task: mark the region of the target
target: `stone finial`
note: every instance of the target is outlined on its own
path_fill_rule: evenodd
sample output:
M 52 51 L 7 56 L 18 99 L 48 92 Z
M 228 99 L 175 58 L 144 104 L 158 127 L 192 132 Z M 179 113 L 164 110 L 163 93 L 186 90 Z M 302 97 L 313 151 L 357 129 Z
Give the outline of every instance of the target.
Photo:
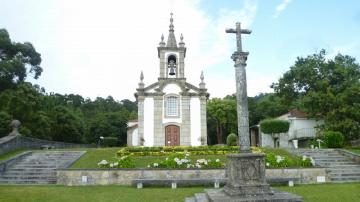
M 171 14 L 170 21 L 170 25 L 169 26 L 170 30 L 168 31 L 174 31 L 173 18 L 173 14 L 171 11 L 170 16 Z
M 199 86 L 201 89 L 205 89 L 204 75 L 202 70 L 201 72 L 200 79 L 201 81 L 199 85 Z
M 173 13 L 170 13 L 171 17 L 170 18 L 169 33 L 168 38 L 166 45 L 168 47 L 177 48 L 177 44 L 174 32 L 173 17 Z
M 10 124 L 11 129 L 12 127 L 12 133 L 11 131 L 10 135 L 16 135 L 20 133 L 18 132 L 20 125 L 21 127 L 21 122 L 18 120 L 13 120 Z
M 143 82 L 144 77 L 143 72 L 142 70 L 140 76 L 140 81 Z
M 183 38 L 183 34 L 180 35 L 180 40 L 179 45 L 180 47 L 184 47 L 185 43 L 183 42 L 184 36 Z
M 143 71 L 141 71 L 140 76 L 140 82 L 138 84 L 139 88 L 144 88 L 144 81 L 143 83 L 144 76 Z
M 160 44 L 159 42 L 160 47 L 164 47 L 165 45 L 164 39 L 164 35 L 162 33 L 161 38 Z

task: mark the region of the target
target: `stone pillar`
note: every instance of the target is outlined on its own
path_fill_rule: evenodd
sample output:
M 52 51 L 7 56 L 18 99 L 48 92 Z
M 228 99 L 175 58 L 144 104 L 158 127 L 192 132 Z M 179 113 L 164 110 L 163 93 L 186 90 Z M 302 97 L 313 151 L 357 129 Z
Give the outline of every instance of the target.
M 207 100 L 206 96 L 200 96 L 200 110 L 201 116 L 200 114 L 201 124 L 201 145 L 207 145 L 207 129 L 206 112 L 206 104 Z
M 165 136 L 163 133 L 163 125 L 162 121 L 163 111 L 163 96 L 161 95 L 158 95 L 154 96 L 154 146 L 164 146 L 165 144 Z
M 182 122 L 180 130 L 180 145 L 186 145 L 190 146 L 191 145 L 190 130 L 190 126 L 191 122 L 190 117 L 190 96 L 186 95 L 182 95 L 181 98 L 181 105 L 182 115 L 181 113 L 182 118 Z
M 246 68 L 246 62 L 248 53 L 244 52 L 235 52 L 232 56 L 233 61 L 234 59 L 235 65 L 236 88 L 237 106 L 238 129 L 239 142 L 240 148 L 240 152 L 251 152 L 250 149 L 249 126 L 248 109 L 247 90 L 246 71 L 245 66 Z
M 139 141 L 138 139 L 139 145 L 143 145 L 144 142 L 141 140 L 144 140 L 144 101 L 145 97 L 143 96 L 138 96 L 138 128 L 138 135 Z
M 184 78 L 184 64 L 185 66 L 184 61 L 185 55 L 184 51 L 180 51 L 179 54 L 179 74 L 178 78 Z
M 165 63 L 166 65 L 165 58 L 165 53 L 164 51 L 160 51 L 159 55 L 160 59 L 160 65 L 159 63 L 160 67 L 159 65 L 160 71 L 160 78 L 164 78 L 166 77 L 165 73 L 166 74 L 165 68 L 166 70 Z

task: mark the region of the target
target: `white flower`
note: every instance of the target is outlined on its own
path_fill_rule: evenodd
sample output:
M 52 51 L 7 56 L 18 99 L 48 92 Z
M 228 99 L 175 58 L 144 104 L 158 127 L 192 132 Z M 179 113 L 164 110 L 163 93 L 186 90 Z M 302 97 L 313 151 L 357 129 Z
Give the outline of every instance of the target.
M 153 163 L 154 168 L 155 167 L 158 167 L 160 165 L 157 163 Z
M 164 159 L 167 161 L 168 159 L 169 158 Z
M 120 163 L 116 162 L 115 161 L 114 166 L 118 166 L 119 164 Z
M 302 159 L 304 162 L 307 158 L 307 156 L 303 155 L 302 158 Z
M 148 165 L 147 167 L 150 168 L 152 166 Z
M 187 168 L 189 168 L 193 166 L 191 164 L 187 164 Z
M 180 160 L 178 158 L 174 158 L 174 161 L 177 162 Z
M 315 161 L 311 156 L 310 158 L 311 163 L 314 167 L 315 165 Z
M 99 162 L 98 165 L 107 165 L 109 163 L 105 160 L 103 160 Z
M 188 157 L 189 157 L 189 153 L 186 153 L 185 156 Z
M 270 163 L 266 163 L 266 166 L 269 167 L 270 165 Z
M 114 164 L 112 163 L 110 163 L 110 168 L 113 168 L 114 166 Z
M 278 155 L 276 157 L 276 162 L 279 163 L 283 161 L 284 159 L 285 158 Z
M 218 159 L 216 159 L 216 162 L 220 162 L 220 160 Z

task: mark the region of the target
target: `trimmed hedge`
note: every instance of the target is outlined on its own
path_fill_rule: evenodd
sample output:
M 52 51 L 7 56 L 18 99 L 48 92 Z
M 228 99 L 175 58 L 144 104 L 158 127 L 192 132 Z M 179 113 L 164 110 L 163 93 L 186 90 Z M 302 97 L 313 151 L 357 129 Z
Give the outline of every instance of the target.
M 130 155 L 139 156 L 164 156 L 174 152 L 187 152 L 193 155 L 218 155 L 236 153 L 240 150 L 238 146 L 186 146 L 164 147 L 143 147 L 139 146 L 141 147 L 125 147 L 119 150 L 117 153 L 118 156 Z
M 325 132 L 324 133 L 324 141 L 327 147 L 330 148 L 342 148 L 344 146 L 345 140 L 344 135 L 340 132 L 331 131 L 327 131 Z
M 107 147 L 114 147 L 118 145 L 118 138 L 114 137 L 104 137 L 104 139 L 102 141 L 101 145 Z
M 275 134 L 284 133 L 288 132 L 290 124 L 288 121 L 273 119 L 267 119 L 262 121 L 261 120 L 260 125 L 261 131 L 266 134 Z
M 228 135 L 226 140 L 226 144 L 229 146 L 235 146 L 237 145 L 238 137 L 236 134 L 232 133 Z

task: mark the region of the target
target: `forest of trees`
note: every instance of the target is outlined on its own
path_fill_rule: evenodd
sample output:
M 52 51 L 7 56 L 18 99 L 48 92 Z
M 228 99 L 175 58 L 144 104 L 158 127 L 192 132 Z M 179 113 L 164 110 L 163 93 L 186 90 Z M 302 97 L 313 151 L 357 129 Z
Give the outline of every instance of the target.
M 323 131 L 334 131 L 341 132 L 344 136 L 346 140 L 352 140 L 360 138 L 360 66 L 352 56 L 338 54 L 333 58 L 327 58 L 325 50 L 321 50 L 320 52 L 306 57 L 299 57 L 286 73 L 276 82 L 271 85 L 275 93 L 261 94 L 257 96 L 248 98 L 249 114 L 249 125 L 251 126 L 259 123 L 260 120 L 267 118 L 273 118 L 281 115 L 292 109 L 296 108 L 308 113 L 311 118 L 322 119 L 325 123 L 319 128 Z M 222 99 L 216 98 L 209 100 L 207 108 L 208 126 L 208 138 L 211 144 L 224 143 L 228 134 L 233 133 L 237 133 L 236 110 L 236 99 L 233 94 L 232 96 L 227 96 Z
M 9 124 L 12 119 L 19 119 L 22 123 L 20 133 L 26 136 L 50 140 L 80 143 L 96 143 L 100 136 L 107 137 L 117 137 L 119 145 L 126 144 L 126 126 L 128 119 L 137 119 L 137 103 L 126 99 L 119 101 L 114 100 L 111 96 L 104 98 L 99 97 L 92 101 L 88 98 L 84 98 L 80 95 L 69 94 L 65 95 L 54 93 L 47 93 L 44 88 L 26 81 L 27 77 L 39 78 L 43 70 L 40 65 L 41 61 L 41 56 L 29 42 L 17 43 L 11 41 L 8 32 L 4 29 L 0 29 L 0 137 L 7 135 L 10 131 Z
M 45 89 L 25 81 L 27 77 L 39 78 L 43 70 L 40 65 L 41 61 L 41 56 L 29 42 L 17 43 L 11 41 L 8 32 L 4 29 L 0 29 L 0 137 L 6 135 L 10 132 L 9 124 L 13 118 L 22 121 L 21 133 L 27 136 L 51 140 L 80 143 L 96 143 L 100 136 L 118 138 L 118 145 L 126 145 L 126 124 L 128 120 L 137 118 L 137 103 L 126 99 L 117 102 L 113 97 L 90 99 L 84 98 L 80 95 L 69 94 L 63 95 L 55 93 L 47 93 Z M 352 57 L 339 54 L 331 59 L 326 58 L 326 52 L 323 50 L 318 53 L 303 58 L 299 57 L 286 73 L 276 82 L 271 85 L 275 93 L 267 93 L 248 98 L 249 114 L 249 126 L 256 125 L 261 120 L 278 116 L 283 114 L 294 108 L 307 112 L 311 117 L 324 120 L 323 130 L 329 130 L 341 132 L 347 140 L 360 138 L 360 67 Z M 228 134 L 237 133 L 236 100 L 235 95 L 229 95 L 223 98 L 213 98 L 209 100 L 207 106 L 208 144 L 224 144 Z

